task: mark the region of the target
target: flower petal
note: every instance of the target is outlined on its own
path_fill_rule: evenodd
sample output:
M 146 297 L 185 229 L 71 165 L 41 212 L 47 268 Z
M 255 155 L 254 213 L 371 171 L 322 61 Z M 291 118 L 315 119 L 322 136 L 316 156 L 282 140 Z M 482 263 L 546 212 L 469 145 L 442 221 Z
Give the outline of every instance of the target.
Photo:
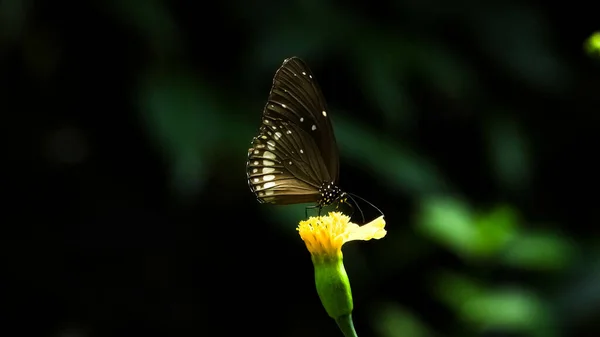
M 387 232 L 384 228 L 386 223 L 382 215 L 376 219 L 362 226 L 358 226 L 354 224 L 357 228 L 352 228 L 352 230 L 348 232 L 348 235 L 345 242 L 357 240 L 363 240 L 365 241 L 373 239 L 380 239 L 384 237 Z
M 327 216 L 311 217 L 307 220 L 301 221 L 297 229 L 309 252 L 314 256 L 325 256 L 336 257 L 341 254 L 341 248 L 344 243 L 355 240 L 366 240 L 383 238 L 386 234 L 385 228 L 385 222 L 382 216 L 362 226 L 350 222 L 350 217 L 339 212 L 330 212 Z

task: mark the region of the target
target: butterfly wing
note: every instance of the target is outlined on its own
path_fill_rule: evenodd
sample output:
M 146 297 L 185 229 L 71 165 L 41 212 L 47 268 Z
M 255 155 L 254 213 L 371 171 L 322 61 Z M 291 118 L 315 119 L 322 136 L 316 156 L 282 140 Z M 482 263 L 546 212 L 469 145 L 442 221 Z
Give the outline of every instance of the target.
M 259 135 L 253 139 L 248 155 L 247 172 L 249 186 L 261 202 L 269 202 L 277 204 L 286 204 L 310 202 L 317 202 L 321 196 L 318 189 L 325 182 L 337 183 L 339 167 L 339 155 L 332 126 L 328 116 L 325 99 L 308 66 L 300 58 L 293 57 L 285 60 L 274 76 L 273 83 L 267 104 L 264 109 Z
M 259 134 L 253 141 L 248 153 L 247 174 L 250 188 L 261 202 L 268 202 L 278 204 L 289 204 L 309 202 L 316 202 L 320 197 L 319 191 L 318 174 L 319 169 L 315 170 L 314 166 L 325 170 L 323 163 L 313 156 L 316 145 L 308 146 L 301 141 L 302 136 L 297 136 L 304 131 L 296 126 L 277 120 L 265 118 Z
M 269 104 L 265 108 L 264 115 L 283 118 L 289 120 L 298 125 L 316 142 L 322 158 L 326 165 L 329 174 L 333 182 L 337 183 L 339 170 L 339 155 L 333 127 L 328 113 L 327 106 L 324 96 L 312 72 L 305 62 L 295 56 L 285 60 L 274 76 L 273 85 L 269 98 Z M 280 108 L 285 104 L 285 109 Z

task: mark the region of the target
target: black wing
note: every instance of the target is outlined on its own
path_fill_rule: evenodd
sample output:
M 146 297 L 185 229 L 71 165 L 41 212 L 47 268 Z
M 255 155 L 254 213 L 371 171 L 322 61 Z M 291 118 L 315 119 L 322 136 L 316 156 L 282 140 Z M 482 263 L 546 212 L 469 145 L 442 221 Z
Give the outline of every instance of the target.
M 326 182 L 337 184 L 339 168 L 339 154 L 325 100 L 320 89 L 307 65 L 296 56 L 285 60 L 274 76 L 273 83 L 267 104 L 264 109 L 259 135 L 253 139 L 248 155 L 247 172 L 249 186 L 261 202 L 269 202 L 277 204 L 286 204 L 310 202 L 317 202 L 320 198 L 319 187 Z

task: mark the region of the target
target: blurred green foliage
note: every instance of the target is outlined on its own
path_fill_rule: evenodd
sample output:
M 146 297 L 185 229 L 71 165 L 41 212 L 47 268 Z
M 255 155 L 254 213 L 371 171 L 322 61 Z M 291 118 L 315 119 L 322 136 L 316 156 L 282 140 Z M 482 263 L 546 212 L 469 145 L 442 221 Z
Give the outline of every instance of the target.
M 224 169 L 237 175 L 223 184 L 245 184 L 243 168 L 248 144 L 256 132 L 272 74 L 284 58 L 297 55 L 317 64 L 316 78 L 328 68 L 354 80 L 350 86 L 363 96 L 364 104 L 359 107 L 344 106 L 345 91 L 330 102 L 335 130 L 344 163 L 359 171 L 369 184 L 381 186 L 381 199 L 386 201 L 384 212 L 394 213 L 387 238 L 373 247 L 376 258 L 368 264 L 380 267 L 377 281 L 350 246 L 347 254 L 356 256 L 355 267 L 348 258 L 350 279 L 358 294 L 384 278 L 433 256 L 438 249 L 456 258 L 468 268 L 438 266 L 429 272 L 432 276 L 431 296 L 453 312 L 460 321 L 443 332 L 407 305 L 390 300 L 371 306 L 369 314 L 377 337 L 484 336 L 488 331 L 519 332 L 532 337 L 562 336 L 554 326 L 559 319 L 554 301 L 556 296 L 533 281 L 498 280 L 489 275 L 531 273 L 555 282 L 563 281 L 570 267 L 583 260 L 580 246 L 558 228 L 566 228 L 568 224 L 537 224 L 522 214 L 519 196 L 532 194 L 539 149 L 533 140 L 533 131 L 521 117 L 532 107 L 518 104 L 530 91 L 511 100 L 494 90 L 497 78 L 487 78 L 472 59 L 481 56 L 494 70 L 532 92 L 558 96 L 570 92 L 576 73 L 555 46 L 556 36 L 544 11 L 535 5 L 513 2 L 465 2 L 466 11 L 446 2 L 390 2 L 392 19 L 378 19 L 343 3 L 312 1 L 279 2 L 276 6 L 233 1 L 227 18 L 240 23 L 239 31 L 251 31 L 245 42 L 248 46 L 234 71 L 239 75 L 218 83 L 200 70 L 186 50 L 189 44 L 202 44 L 202 54 L 221 53 L 219 46 L 203 41 L 205 29 L 195 35 L 182 27 L 165 0 L 96 3 L 97 9 L 128 28 L 146 44 L 152 55 L 136 74 L 135 107 L 150 140 L 162 154 L 169 171 L 173 190 L 182 195 L 195 195 L 203 191 L 215 171 Z M 480 167 L 489 170 L 491 197 L 483 203 L 468 194 L 459 180 L 417 139 L 426 105 L 438 103 L 435 117 L 451 115 L 454 120 L 470 120 L 480 132 L 485 155 Z M 29 1 L 7 0 L 0 2 L 1 41 L 22 38 L 25 45 L 44 40 L 25 54 L 31 68 L 40 63 L 50 69 L 53 44 L 25 29 Z M 284 207 L 260 207 L 265 217 L 283 225 L 276 228 L 284 235 L 298 242 L 295 226 L 304 213 L 304 204 Z M 600 285 L 597 281 L 571 287 L 586 292 L 569 297 L 573 307 L 595 307 Z M 459 32 L 469 32 L 470 54 L 456 46 L 445 27 L 453 27 Z M 408 224 L 403 224 L 399 209 L 407 196 L 415 206 Z M 600 33 L 594 33 L 585 43 L 588 54 L 599 55 Z M 431 100 L 414 95 L 415 82 L 425 87 Z M 469 150 L 446 148 L 437 152 L 451 151 L 470 158 Z M 223 196 L 239 188 L 223 185 Z M 335 75 L 328 78 L 330 88 L 337 86 Z M 235 168 L 215 165 L 235 163 Z M 600 252 L 591 254 L 596 261 Z M 241 41 L 219 41 L 233 44 Z M 473 163 L 465 158 L 465 166 Z
M 594 32 L 585 42 L 585 47 L 588 53 L 592 55 L 598 56 L 600 53 L 600 32 Z
M 497 254 L 515 237 L 517 228 L 516 216 L 513 210 L 507 207 L 500 206 L 486 214 L 477 214 L 461 201 L 455 198 L 431 198 L 424 201 L 423 206 L 423 213 L 420 217 L 419 228 L 424 234 L 453 250 L 464 258 L 487 258 Z
M 516 332 L 526 332 L 532 336 L 553 336 L 552 328 L 548 323 L 550 318 L 548 307 L 542 300 L 531 291 L 512 287 L 490 287 L 468 277 L 449 272 L 445 272 L 437 276 L 437 294 L 457 312 L 460 318 L 471 327 L 478 327 L 474 329 L 483 332 L 488 329 L 502 330 Z
M 430 198 L 423 203 L 423 209 L 418 222 L 419 230 L 425 235 L 450 249 L 465 259 L 485 260 L 490 263 L 490 259 L 510 266 L 530 269 L 553 270 L 559 270 L 568 266 L 575 256 L 575 248 L 562 236 L 551 230 L 541 231 L 533 231 L 522 225 L 514 209 L 507 206 L 497 206 L 489 212 L 479 213 L 474 211 L 458 198 Z
M 263 28 L 249 63 L 261 69 L 273 71 L 286 56 L 297 55 L 314 59 L 338 49 L 344 51 L 357 86 L 374 109 L 367 114 L 379 113 L 390 129 L 407 130 L 414 126 L 419 104 L 410 93 L 408 84 L 417 79 L 426 83 L 439 95 L 458 101 L 484 100 L 487 104 L 481 126 L 487 143 L 488 165 L 501 189 L 516 192 L 530 188 L 535 158 L 527 133 L 512 110 L 515 106 L 505 106 L 489 97 L 480 85 L 476 68 L 447 43 L 434 36 L 412 35 L 408 32 L 396 33 L 363 18 L 357 13 L 329 3 L 299 1 L 280 4 L 279 10 L 289 15 L 271 15 L 268 11 L 249 18 L 242 4 L 238 13 L 251 25 Z M 420 206 L 414 225 L 419 234 L 468 262 L 508 268 L 548 271 L 565 269 L 574 258 L 574 249 L 569 242 L 551 229 L 534 231 L 524 222 L 515 206 L 502 202 L 486 210 L 479 209 L 457 195 L 458 189 L 428 157 L 393 133 L 382 134 L 333 103 L 335 126 L 342 157 L 366 172 L 373 172 L 368 178 L 385 185 L 390 193 L 403 193 L 413 196 Z M 149 132 L 170 163 L 175 189 L 192 192 L 202 187 L 211 159 L 219 154 L 213 149 L 229 148 L 241 157 L 256 128 L 263 103 L 241 104 L 223 96 L 227 89 L 218 90 L 182 63 L 162 74 L 162 56 L 157 61 L 158 67 L 140 78 L 140 109 Z M 462 14 L 461 24 L 474 31 L 483 52 L 512 76 L 540 89 L 557 92 L 569 83 L 569 67 L 558 57 L 549 41 L 549 28 L 540 12 L 525 5 L 497 3 L 491 6 L 473 5 L 472 14 Z M 543 296 L 524 286 L 493 285 L 482 279 L 452 271 L 440 271 L 436 278 L 433 294 L 455 311 L 467 328 L 460 336 L 491 330 L 528 332 L 528 336 L 550 337 L 556 335 L 547 329 L 553 319 Z M 177 48 L 178 26 L 156 0 L 144 6 L 114 2 L 122 18 L 136 18 L 132 23 L 162 55 Z M 433 332 L 408 309 L 391 302 L 374 311 L 373 322 L 379 336 L 430 336 Z M 261 209 L 286 224 L 284 234 L 295 238 L 294 228 L 305 207 L 303 205 Z M 448 15 L 452 8 L 418 7 L 419 15 L 432 18 Z M 270 80 L 263 76 L 252 80 L 256 83 Z M 269 17 L 270 24 L 263 27 L 264 17 Z M 246 111 L 241 118 L 233 111 Z M 592 49 L 595 40 L 591 38 L 588 44 Z M 400 5 L 402 9 L 410 12 L 411 8 Z

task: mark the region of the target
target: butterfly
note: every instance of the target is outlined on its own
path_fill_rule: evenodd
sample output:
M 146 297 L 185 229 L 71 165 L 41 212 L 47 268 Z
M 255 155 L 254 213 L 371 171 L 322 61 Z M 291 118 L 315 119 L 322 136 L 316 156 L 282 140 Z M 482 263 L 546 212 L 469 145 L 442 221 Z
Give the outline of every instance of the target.
M 349 195 L 338 187 L 339 173 L 339 154 L 332 124 L 325 100 L 320 88 L 307 64 L 297 56 L 286 59 L 274 75 L 273 82 L 262 116 L 262 122 L 258 136 L 254 137 L 248 152 L 248 158 L 246 166 L 248 185 L 257 198 L 259 202 L 283 205 L 303 203 L 314 203 L 320 209 L 334 203 L 345 203 Z

